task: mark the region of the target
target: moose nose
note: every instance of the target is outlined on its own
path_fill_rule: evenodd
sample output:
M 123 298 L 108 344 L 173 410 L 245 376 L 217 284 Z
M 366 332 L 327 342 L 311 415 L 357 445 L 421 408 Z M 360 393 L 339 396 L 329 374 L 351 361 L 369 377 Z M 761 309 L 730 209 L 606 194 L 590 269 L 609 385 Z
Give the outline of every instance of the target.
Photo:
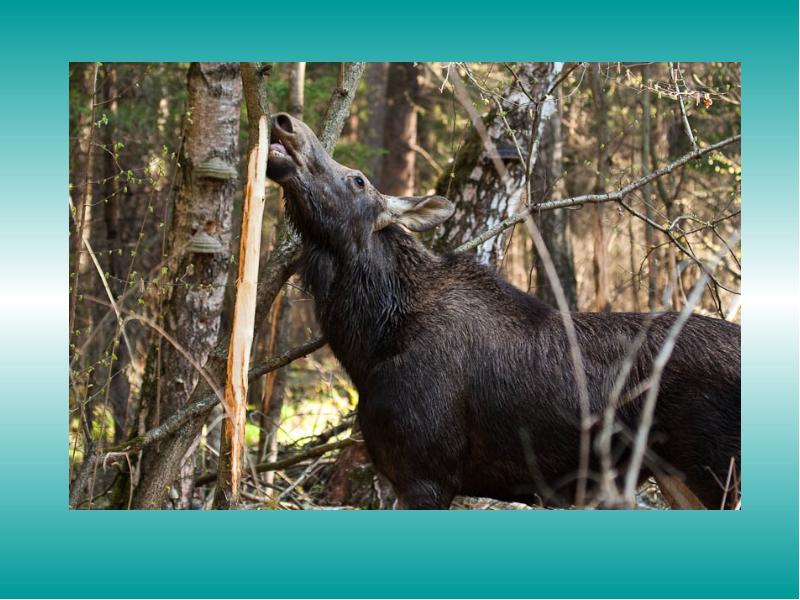
M 283 133 L 290 134 L 294 134 L 294 129 L 291 116 L 285 113 L 277 113 L 273 118 L 273 128 L 280 130 Z

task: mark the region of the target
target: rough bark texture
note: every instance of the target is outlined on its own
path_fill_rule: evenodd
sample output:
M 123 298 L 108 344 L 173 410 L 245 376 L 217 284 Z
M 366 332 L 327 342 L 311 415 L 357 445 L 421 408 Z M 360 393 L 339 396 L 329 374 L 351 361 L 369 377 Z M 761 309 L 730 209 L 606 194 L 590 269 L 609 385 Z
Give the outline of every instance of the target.
M 242 97 L 242 86 L 237 63 L 192 63 L 188 76 L 188 102 L 191 114 L 182 153 L 180 186 L 176 201 L 169 241 L 171 252 L 179 255 L 172 292 L 164 308 L 164 328 L 180 345 L 191 353 L 196 363 L 205 364 L 218 339 L 230 258 L 233 199 L 238 186 L 235 172 L 238 159 L 239 114 Z M 151 349 L 161 360 L 148 361 L 155 369 L 145 375 L 141 399 L 147 407 L 147 428 L 153 427 L 187 403 L 198 383 L 199 373 L 172 345 L 161 341 Z M 151 508 L 151 500 L 169 476 L 160 465 L 166 461 L 157 454 L 166 451 L 164 447 L 144 453 L 140 481 L 134 500 L 134 507 Z M 194 466 L 190 455 L 181 466 L 180 506 L 190 508 Z M 193 236 L 203 232 L 217 240 L 222 248 L 218 253 L 197 253 L 188 245 Z M 178 447 L 175 454 L 186 450 Z
M 499 223 L 526 203 L 525 182 L 529 153 L 534 147 L 533 172 L 535 178 L 537 172 L 541 139 L 550 126 L 549 121 L 556 111 L 553 97 L 544 97 L 555 81 L 561 69 L 561 63 L 519 63 L 513 67 L 519 80 L 510 86 L 499 103 L 504 114 L 492 109 L 483 122 L 492 146 L 487 145 L 477 130 L 472 131 L 455 160 L 452 171 L 440 179 L 437 185 L 437 192 L 450 198 L 456 205 L 456 212 L 444 225 L 437 244 L 440 249 L 452 249 L 468 241 L 481 232 Z M 476 250 L 479 260 L 485 263 L 498 265 L 502 261 L 511 230 L 482 243 Z M 532 179 L 531 204 L 541 202 L 552 177 L 540 177 L 541 184 Z M 492 159 L 501 159 L 507 173 L 503 178 L 494 164 Z M 536 130 L 534 121 L 537 110 L 539 114 Z M 515 136 L 519 150 L 514 142 Z
M 269 259 L 262 263 L 259 274 L 259 286 L 257 296 L 256 323 L 265 319 L 276 296 L 284 284 L 295 271 L 300 249 L 299 239 L 290 227 L 281 227 Z M 340 87 L 334 90 L 326 114 L 329 118 L 324 123 L 320 138 L 327 140 L 323 145 L 328 152 L 332 151 L 352 102 L 365 63 L 343 63 Z M 201 417 L 194 418 L 161 445 L 165 450 L 158 466 L 161 481 L 173 481 L 177 475 L 181 458 L 193 444 L 208 413 L 204 412 Z M 266 113 L 266 96 L 263 88 L 267 70 L 259 63 L 243 63 L 244 86 L 248 110 L 259 111 L 259 115 Z M 215 348 L 210 353 L 205 368 L 217 382 L 223 381 L 226 366 L 228 339 L 227 335 L 221 337 Z M 139 493 L 135 507 L 152 509 L 161 507 L 169 491 L 169 485 L 160 485 L 154 478 L 151 486 Z M 208 396 L 210 391 L 204 383 L 196 387 L 190 402 L 199 401 Z
M 389 65 L 386 95 L 386 109 L 384 135 L 384 141 L 387 153 L 384 157 L 381 178 L 381 190 L 385 193 L 401 196 L 414 194 L 415 151 L 417 122 L 416 107 L 419 93 L 418 70 L 414 63 L 394 62 Z

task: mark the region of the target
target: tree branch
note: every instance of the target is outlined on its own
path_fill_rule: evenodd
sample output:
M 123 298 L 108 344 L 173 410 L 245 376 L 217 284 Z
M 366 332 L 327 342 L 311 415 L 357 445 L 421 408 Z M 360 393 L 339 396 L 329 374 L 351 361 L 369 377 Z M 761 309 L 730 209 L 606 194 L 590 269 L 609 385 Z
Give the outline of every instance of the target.
M 332 94 L 323 122 L 324 124 L 319 136 L 320 141 L 328 153 L 332 155 L 337 141 L 340 135 L 346 119 L 348 117 L 357 86 L 366 67 L 366 62 L 354 62 L 352 63 L 341 63 L 337 88 Z
M 209 393 L 181 408 L 159 425 L 149 430 L 144 434 L 120 444 L 108 447 L 86 458 L 79 474 L 72 486 L 70 494 L 70 507 L 74 508 L 80 500 L 83 489 L 96 465 L 106 466 L 123 459 L 127 454 L 141 450 L 174 434 L 195 417 L 205 418 L 220 401 L 220 397 L 214 393 Z M 248 379 L 254 379 L 288 364 L 297 359 L 307 355 L 322 347 L 325 343 L 325 339 L 320 337 L 272 358 L 251 368 L 248 373 Z
M 558 199 L 530 206 L 507 218 L 478 236 L 456 248 L 454 252 L 461 252 L 470 250 L 480 245 L 508 228 L 525 221 L 532 212 L 546 210 L 571 207 L 594 203 L 603 203 L 622 200 L 625 196 L 649 183 L 678 168 L 690 161 L 734 143 L 742 139 L 739 133 L 710 146 L 693 151 L 637 180 L 630 183 L 616 191 L 600 194 L 587 194 L 564 199 Z
M 680 73 L 679 63 L 672 63 L 670 62 L 668 66 L 672 82 L 675 86 L 676 94 L 679 104 L 682 121 L 683 126 L 691 145 L 691 149 L 696 150 L 698 146 L 692 131 L 688 118 L 683 97 L 679 84 L 677 80 L 676 73 L 683 79 L 683 77 Z
M 161 446 L 162 464 L 159 468 L 166 473 L 159 480 L 171 481 L 182 457 L 196 435 L 206 416 L 219 401 L 216 396 L 209 395 L 205 385 L 198 385 L 186 405 L 159 426 L 141 436 L 120 445 L 123 449 L 108 449 L 121 454 L 116 457 L 108 452 L 87 457 L 70 489 L 70 506 L 74 508 L 98 464 L 121 458 L 128 452 L 136 451 L 155 442 L 180 438 L 168 452 Z M 256 320 L 264 319 L 277 294 L 295 270 L 300 254 L 300 240 L 287 221 L 280 229 L 275 247 L 259 273 L 259 285 L 256 301 Z M 339 84 L 331 95 L 320 139 L 326 150 L 331 154 L 343 127 L 364 67 L 365 63 L 343 63 L 340 72 Z M 266 69 L 262 63 L 247 63 L 243 84 L 248 111 L 252 108 L 260 116 L 265 110 L 261 97 L 261 81 L 265 76 Z M 254 368 L 259 371 L 258 376 L 278 368 L 321 347 L 325 342 L 320 338 Z M 215 373 L 224 373 L 228 352 L 229 337 L 224 335 L 211 352 L 205 369 Z M 137 490 L 133 505 L 137 508 L 158 508 L 166 492 L 165 486 L 159 484 L 157 489 Z M 300 354 L 292 354 L 305 350 Z
M 309 448 L 287 458 L 271 463 L 259 463 L 253 467 L 256 473 L 285 469 L 311 458 L 316 458 L 332 451 L 345 448 L 361 441 L 351 438 L 345 439 Z M 196 479 L 196 486 L 206 485 L 213 482 L 217 479 L 217 472 L 212 472 Z

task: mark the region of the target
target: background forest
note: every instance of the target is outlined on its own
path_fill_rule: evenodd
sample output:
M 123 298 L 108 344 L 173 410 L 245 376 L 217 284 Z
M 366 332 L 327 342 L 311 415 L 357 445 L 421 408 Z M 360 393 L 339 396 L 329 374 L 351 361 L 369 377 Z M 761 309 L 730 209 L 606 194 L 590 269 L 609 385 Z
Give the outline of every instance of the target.
M 72 63 L 69 74 L 70 299 L 69 463 L 71 508 L 227 508 L 218 477 L 225 416 L 212 391 L 225 383 L 225 363 L 233 309 L 248 153 L 255 143 L 253 115 L 283 110 L 299 117 L 333 145 L 337 161 L 363 171 L 381 192 L 397 195 L 440 193 L 456 203 L 456 214 L 423 240 L 439 251 L 471 251 L 517 286 L 556 306 L 557 297 L 531 235 L 531 218 L 542 234 L 568 307 L 582 311 L 680 311 L 701 275 L 709 276 L 695 311 L 738 322 L 740 306 L 740 64 L 732 63 Z M 262 256 L 250 374 L 240 507 L 257 509 L 376 508 L 391 504 L 391 490 L 375 473 L 353 423 L 358 395 L 320 337 L 310 296 L 292 270 L 297 241 L 285 223 L 279 187 L 269 183 L 262 232 Z M 462 508 L 529 508 L 482 499 L 461 498 Z M 640 489 L 641 506 L 662 507 L 655 483 Z

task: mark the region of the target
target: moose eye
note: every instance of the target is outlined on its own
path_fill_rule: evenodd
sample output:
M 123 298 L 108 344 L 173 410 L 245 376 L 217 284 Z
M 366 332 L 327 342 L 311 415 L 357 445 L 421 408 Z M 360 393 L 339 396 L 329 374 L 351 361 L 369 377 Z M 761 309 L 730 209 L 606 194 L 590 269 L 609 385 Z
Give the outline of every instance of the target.
M 364 187 L 365 186 L 365 182 L 363 178 L 360 176 L 355 176 L 354 179 L 355 183 L 360 187 Z

